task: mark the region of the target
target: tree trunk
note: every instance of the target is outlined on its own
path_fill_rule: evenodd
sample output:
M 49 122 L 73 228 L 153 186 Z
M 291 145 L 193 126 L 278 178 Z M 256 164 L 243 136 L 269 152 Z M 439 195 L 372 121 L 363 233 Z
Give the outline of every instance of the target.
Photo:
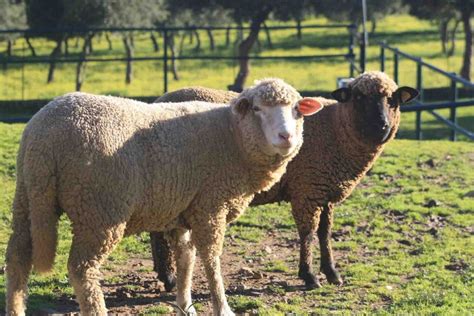
M 225 47 L 228 48 L 230 44 L 230 27 L 227 27 L 226 32 L 226 36 L 225 34 L 226 38 L 225 43 Z
M 69 55 L 69 51 L 68 38 L 65 38 L 64 41 L 64 52 L 65 56 L 68 56 Z
M 446 19 L 446 20 L 443 19 L 440 23 L 440 39 L 443 53 L 447 53 L 447 45 L 448 37 L 447 39 L 448 33 L 448 26 L 450 19 Z
M 471 65 L 472 51 L 472 32 L 470 19 L 471 15 L 471 11 L 467 10 L 463 10 L 461 13 L 461 16 L 463 24 L 465 36 L 465 48 L 463 58 L 463 65 L 461 69 L 460 74 L 464 79 L 470 80 Z
M 56 45 L 51 54 L 50 55 L 50 65 L 48 73 L 47 82 L 48 83 L 50 83 L 54 81 L 54 74 L 56 63 L 55 59 L 59 56 L 61 52 L 61 48 L 62 38 L 56 40 Z
M 130 84 L 132 80 L 133 72 L 132 64 L 132 60 L 134 52 L 131 39 L 131 36 L 132 35 L 128 34 L 123 37 L 123 42 L 125 47 L 126 53 L 127 62 L 126 67 L 126 76 L 125 80 L 126 84 Z
M 155 52 L 159 52 L 159 45 L 157 40 L 153 32 L 150 32 L 150 38 L 153 44 L 153 47 Z
M 240 92 L 242 91 L 245 82 L 249 74 L 250 68 L 248 56 L 251 49 L 253 45 L 256 41 L 262 24 L 268 16 L 270 10 L 263 10 L 256 15 L 252 20 L 251 24 L 251 28 L 247 38 L 240 43 L 238 49 L 239 57 L 241 58 L 239 61 L 239 71 L 235 79 L 233 84 L 229 86 L 229 90 Z
M 265 22 L 264 21 L 263 25 L 265 32 L 267 40 L 268 47 L 271 49 L 273 49 L 273 46 L 271 38 L 270 31 L 267 26 Z
M 377 22 L 375 18 L 372 18 L 371 21 L 371 26 L 370 35 L 374 35 L 376 30 L 377 24 Z
M 92 37 L 88 44 L 88 48 L 87 53 L 89 55 L 93 53 L 93 50 L 94 52 Z
M 455 24 L 451 32 L 450 38 L 451 44 L 451 45 L 447 53 L 448 56 L 450 57 L 454 55 L 456 42 L 456 35 L 457 29 L 461 21 L 459 19 L 455 19 Z
M 112 42 L 110 38 L 109 33 L 106 32 L 105 35 L 106 40 L 108 44 L 108 49 L 111 50 L 113 49 Z
M 178 81 L 179 79 L 178 69 L 177 65 L 176 56 L 177 56 L 176 51 L 175 38 L 174 33 L 171 33 L 169 36 L 169 46 L 171 51 L 171 55 L 172 69 L 174 80 Z
M 8 57 L 11 57 L 12 55 L 12 51 L 13 43 L 11 39 L 8 39 L 7 41 L 7 45 L 6 52 Z
M 214 38 L 212 32 L 210 28 L 207 28 L 206 31 L 209 38 L 210 46 L 211 51 L 214 51 L 215 49 Z
M 302 31 L 301 20 L 298 19 L 297 22 L 297 39 L 300 40 L 302 39 Z
M 187 35 L 187 33 L 183 31 L 183 33 L 181 34 L 179 46 L 178 52 L 178 56 L 181 56 L 183 51 L 184 46 L 184 42 Z
M 32 44 L 29 37 L 27 36 L 25 36 L 25 40 L 30 50 L 33 57 L 37 57 L 35 49 Z
M 199 52 L 200 51 L 201 43 L 200 37 L 198 31 L 196 30 L 191 31 L 193 32 L 196 38 L 196 45 L 194 49 L 195 52 Z
M 80 91 L 85 78 L 85 73 L 86 65 L 85 58 L 90 52 L 90 44 L 94 35 L 95 34 L 88 34 L 84 39 L 84 43 L 81 54 L 80 56 L 81 60 L 77 65 L 76 72 L 76 91 Z

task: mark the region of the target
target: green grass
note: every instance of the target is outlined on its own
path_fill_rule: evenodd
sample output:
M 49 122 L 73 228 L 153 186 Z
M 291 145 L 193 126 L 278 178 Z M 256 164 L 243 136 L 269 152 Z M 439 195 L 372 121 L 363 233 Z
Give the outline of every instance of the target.
M 415 55 L 447 71 L 458 72 L 461 67 L 464 43 L 462 33 L 457 36 L 455 55 L 451 57 L 447 57 L 441 53 L 438 31 L 434 24 L 405 15 L 388 16 L 378 23 L 377 32 L 370 40 L 370 45 L 367 50 L 367 70 L 376 70 L 380 69 L 378 41 L 383 40 L 405 52 Z M 104 63 L 88 63 L 83 91 L 94 93 L 128 96 L 160 96 L 163 92 L 163 62 L 144 61 L 134 63 L 134 77 L 131 84 L 125 84 L 125 63 L 120 62 Z M 48 68 L 47 64 L 27 64 L 23 65 L 11 65 L 5 70 L 0 70 L 0 100 L 29 99 L 48 99 L 75 90 L 75 64 L 58 64 L 54 82 L 46 85 L 46 79 Z M 342 59 L 292 61 L 256 60 L 251 61 L 251 72 L 247 84 L 258 78 L 273 76 L 282 77 L 298 89 L 306 91 L 332 91 L 336 86 L 336 78 L 348 76 L 348 64 Z M 295 30 L 272 30 L 273 49 L 268 47 L 264 33 L 260 34 L 261 50 L 255 49 L 254 54 L 266 56 L 328 54 L 339 54 L 347 52 L 348 37 L 346 29 L 304 29 L 302 41 L 297 39 Z M 175 90 L 185 86 L 196 85 L 224 89 L 233 82 L 238 70 L 237 63 L 233 61 L 206 61 L 193 60 L 179 62 L 180 79 L 175 81 L 169 73 L 169 90 Z M 201 55 L 217 55 L 232 56 L 235 52 L 235 46 L 225 47 L 225 31 L 215 31 L 216 50 L 211 52 L 208 44 L 209 40 L 205 32 L 201 32 L 202 50 L 196 54 L 194 50 L 195 42 L 191 44 L 187 37 L 183 43 L 182 56 Z M 423 138 L 428 139 L 447 139 L 450 130 L 428 113 L 423 113 Z M 103 37 L 96 37 L 93 42 L 94 46 L 93 57 L 124 57 L 124 49 L 119 36 L 114 36 L 113 41 L 113 49 L 109 51 L 107 43 Z M 401 57 L 399 81 L 401 85 L 416 86 L 416 64 Z M 161 56 L 162 52 L 154 52 L 148 34 L 136 34 L 135 45 L 136 56 Z M 424 72 L 424 88 L 448 87 L 450 83 L 446 78 L 426 68 Z M 400 136 L 404 138 L 415 138 L 415 113 L 403 114 Z M 458 109 L 459 125 L 469 129 L 474 123 L 474 107 Z M 36 38 L 33 42 L 39 56 L 48 56 L 53 48 L 52 42 Z M 23 40 L 18 39 L 14 48 L 14 56 L 29 56 L 30 52 Z M 386 72 L 393 75 L 393 55 L 387 52 Z M 75 39 L 70 39 L 70 55 L 77 55 L 81 49 L 75 47 Z M 311 18 L 305 24 L 323 24 L 329 22 L 323 18 Z M 268 25 L 284 25 L 288 23 L 273 22 Z M 231 39 L 233 43 L 236 38 L 236 34 L 232 32 Z M 443 115 L 448 118 L 448 111 L 439 111 Z
M 312 312 L 319 314 L 337 313 L 346 314 L 415 314 L 470 315 L 474 309 L 474 238 L 472 228 L 474 224 L 474 198 L 466 196 L 474 187 L 474 144 L 463 142 L 394 140 L 388 147 L 372 171 L 344 204 L 337 207 L 335 218 L 335 230 L 343 238 L 333 243 L 345 284 L 341 289 L 325 284 L 323 288 L 293 296 L 282 287 L 269 284 L 269 294 L 256 298 L 244 296 L 230 296 L 230 304 L 238 311 L 254 311 L 264 315 L 283 315 L 290 312 L 305 314 Z M 277 247 L 281 238 L 296 238 L 296 228 L 289 211 L 289 205 L 284 203 L 250 208 L 237 224 L 229 228 L 228 235 L 234 236 L 239 255 L 250 258 L 262 257 L 261 251 L 253 255 L 248 249 L 257 249 L 270 230 L 277 234 L 272 245 Z M 11 224 L 11 207 L 15 183 L 15 157 L 24 124 L 0 124 L 0 266 L 2 265 Z M 30 309 L 53 306 L 60 297 L 73 295 L 67 279 L 66 263 L 71 237 L 68 220 L 63 217 L 59 229 L 60 240 L 54 272 L 47 276 L 32 275 L 29 283 L 30 293 L 28 304 Z M 122 265 L 130 258 L 151 258 L 147 233 L 126 238 L 113 253 L 106 264 L 105 270 L 111 270 Z M 287 278 L 296 278 L 297 254 L 296 248 L 289 256 L 272 259 L 253 268 Z M 165 313 L 169 305 L 159 304 L 144 309 L 145 313 L 154 314 Z M 0 290 L 0 310 L 4 308 L 4 286 Z M 267 301 L 276 295 L 283 298 L 278 302 Z M 429 200 L 436 200 L 436 206 L 427 207 Z M 119 282 L 118 274 L 108 280 Z M 5 283 L 4 275 L 0 275 L 0 285 Z M 315 258 L 320 257 L 316 247 Z M 136 273 L 147 272 L 144 268 Z M 462 267 L 457 270 L 451 267 Z

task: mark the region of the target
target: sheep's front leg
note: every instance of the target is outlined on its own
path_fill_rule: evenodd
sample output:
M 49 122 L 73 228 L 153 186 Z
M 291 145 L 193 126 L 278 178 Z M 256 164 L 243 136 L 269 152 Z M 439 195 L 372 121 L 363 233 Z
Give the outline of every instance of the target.
M 174 248 L 176 252 L 177 276 L 177 296 L 176 300 L 179 307 L 178 315 L 196 315 L 196 311 L 192 304 L 191 294 L 192 278 L 196 252 L 194 247 L 191 242 L 191 235 L 190 230 L 179 228 L 174 231 Z
M 318 225 L 321 212 L 321 208 L 316 205 L 312 202 L 307 200 L 295 200 L 297 199 L 291 201 L 292 205 L 292 213 L 297 225 L 300 241 L 300 254 L 299 271 L 298 276 L 304 280 L 307 289 L 313 289 L 321 286 L 317 278 L 313 272 L 313 263 L 312 244 Z
M 231 310 L 226 300 L 224 284 L 221 273 L 220 259 L 219 257 L 222 252 L 226 223 L 225 214 L 212 214 L 211 211 L 206 213 L 199 213 L 203 216 L 194 222 L 190 223 L 192 230 L 192 239 L 197 249 L 203 263 L 209 284 L 213 306 L 213 311 L 214 315 L 225 316 L 231 316 L 235 315 Z
M 332 204 L 325 205 L 321 214 L 320 219 L 319 226 L 317 232 L 320 246 L 321 258 L 321 271 L 325 274 L 327 279 L 329 283 L 338 285 L 342 285 L 343 282 L 338 272 L 335 268 L 331 245 L 331 231 L 333 220 L 333 208 Z

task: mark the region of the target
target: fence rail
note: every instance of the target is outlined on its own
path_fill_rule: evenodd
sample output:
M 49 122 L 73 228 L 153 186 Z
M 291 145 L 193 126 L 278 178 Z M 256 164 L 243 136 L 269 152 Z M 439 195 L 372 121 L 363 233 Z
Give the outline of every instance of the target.
M 8 57 L 0 56 L 0 65 L 17 64 L 65 63 L 106 62 L 127 62 L 127 63 L 139 61 L 163 61 L 163 81 L 164 93 L 168 92 L 168 73 L 169 67 L 168 63 L 177 60 L 232 60 L 236 61 L 243 60 L 314 60 L 334 58 L 340 58 L 346 60 L 349 64 L 349 76 L 354 76 L 354 72 L 365 68 L 365 59 L 360 62 L 360 67 L 356 67 L 356 56 L 354 52 L 354 47 L 356 32 L 356 26 L 352 24 L 340 24 L 314 25 L 276 26 L 265 26 L 261 28 L 269 30 L 308 29 L 332 29 L 336 28 L 347 29 L 349 34 L 347 47 L 348 51 L 344 54 L 325 54 L 290 56 L 262 56 L 258 55 L 242 56 L 238 55 L 228 56 L 217 55 L 191 56 L 176 56 L 169 54 L 170 40 L 168 35 L 172 32 L 183 31 L 210 30 L 238 30 L 243 31 L 252 29 L 248 26 L 229 26 L 225 27 L 211 26 L 165 27 L 141 27 L 119 28 L 97 28 L 77 29 L 73 28 L 53 29 L 20 29 L 0 30 L 0 33 L 21 33 L 25 36 L 29 36 L 49 34 L 61 34 L 73 36 L 84 34 L 88 34 L 106 32 L 160 32 L 163 36 L 163 51 L 160 56 L 124 57 L 97 58 L 93 57 L 81 56 L 74 58 L 64 58 L 56 56 L 42 57 Z
M 421 140 L 422 138 L 421 123 L 421 112 L 426 111 L 432 115 L 438 120 L 451 129 L 450 140 L 455 141 L 457 138 L 457 133 L 461 133 L 471 140 L 474 140 L 474 133 L 467 130 L 457 124 L 457 108 L 465 106 L 474 106 L 474 99 L 463 101 L 458 101 L 458 83 L 469 89 L 474 89 L 474 84 L 467 80 L 459 76 L 455 73 L 451 73 L 437 67 L 424 61 L 420 58 L 401 51 L 394 47 L 389 46 L 386 42 L 380 42 L 380 67 L 381 71 L 385 71 L 386 57 L 386 51 L 393 52 L 393 75 L 395 83 L 399 83 L 399 58 L 403 57 L 416 63 L 416 86 L 420 93 L 419 100 L 415 105 L 404 106 L 400 109 L 404 112 L 416 112 L 416 124 L 415 129 L 416 139 Z M 437 103 L 428 103 L 424 102 L 423 71 L 423 67 L 427 68 L 445 77 L 450 80 L 450 100 L 445 102 Z M 449 119 L 448 120 L 434 110 L 444 108 L 450 109 Z

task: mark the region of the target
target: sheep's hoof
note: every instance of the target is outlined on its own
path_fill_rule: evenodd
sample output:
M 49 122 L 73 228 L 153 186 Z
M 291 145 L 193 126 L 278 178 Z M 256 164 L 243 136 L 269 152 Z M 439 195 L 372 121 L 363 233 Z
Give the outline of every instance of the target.
M 308 290 L 316 289 L 321 287 L 321 284 L 320 284 L 318 279 L 317 278 L 313 273 L 309 272 L 308 273 L 300 274 L 299 277 L 304 280 L 305 284 L 305 288 Z
M 164 283 L 165 289 L 168 293 L 169 292 L 173 291 L 176 285 L 176 280 L 175 276 L 171 275 L 167 275 L 165 279 L 161 281 Z
M 326 276 L 327 281 L 331 284 L 333 284 L 337 286 L 341 286 L 343 285 L 343 281 L 336 269 L 333 268 L 325 272 L 324 270 L 323 272 Z
M 322 287 L 318 280 L 315 281 L 317 282 L 311 281 L 306 281 L 305 279 L 305 286 L 306 290 L 311 290 L 315 289 L 320 288 Z

